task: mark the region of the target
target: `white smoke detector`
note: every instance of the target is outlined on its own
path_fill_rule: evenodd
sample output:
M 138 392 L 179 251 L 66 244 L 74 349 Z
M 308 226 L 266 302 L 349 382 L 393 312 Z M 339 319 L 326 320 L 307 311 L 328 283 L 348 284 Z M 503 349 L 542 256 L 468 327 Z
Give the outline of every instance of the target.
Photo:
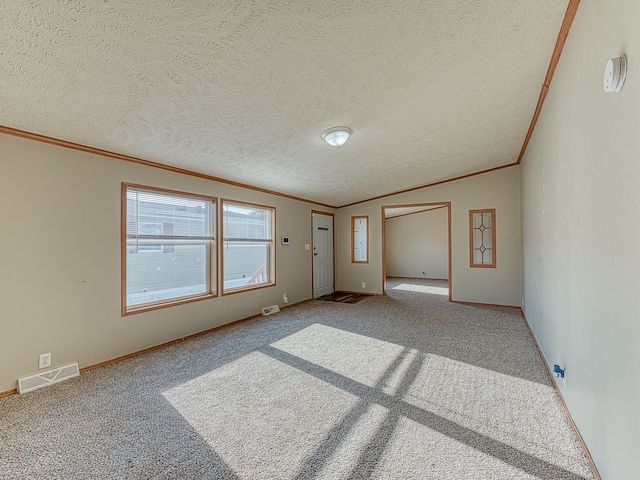
M 619 57 L 609 59 L 606 65 L 604 75 L 604 91 L 608 93 L 611 92 L 620 92 L 625 81 L 627 69 L 627 58 L 625 54 L 623 54 Z

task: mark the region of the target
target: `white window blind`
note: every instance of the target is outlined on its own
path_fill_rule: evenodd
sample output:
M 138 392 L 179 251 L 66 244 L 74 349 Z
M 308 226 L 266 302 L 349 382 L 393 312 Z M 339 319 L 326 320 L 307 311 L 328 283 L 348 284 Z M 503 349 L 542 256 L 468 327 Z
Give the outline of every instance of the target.
M 274 248 L 274 218 L 275 212 L 274 208 L 223 201 L 223 291 L 227 292 L 254 288 L 275 283 Z
M 126 236 L 125 240 L 126 258 L 125 264 L 126 276 L 126 311 L 169 303 L 185 299 L 215 294 L 215 240 L 214 236 L 215 214 L 215 201 L 208 198 L 192 197 L 187 194 L 169 193 L 150 189 L 126 186 Z
M 362 216 L 360 217 L 352 217 L 352 263 L 368 263 L 368 216 Z

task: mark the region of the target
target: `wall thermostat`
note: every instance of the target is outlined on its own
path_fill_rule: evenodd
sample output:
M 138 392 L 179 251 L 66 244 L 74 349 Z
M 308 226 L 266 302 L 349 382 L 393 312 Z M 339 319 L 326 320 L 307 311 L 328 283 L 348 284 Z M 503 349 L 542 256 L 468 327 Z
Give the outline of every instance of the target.
M 608 93 L 611 92 L 620 92 L 625 81 L 627 69 L 627 58 L 625 54 L 623 54 L 619 57 L 609 59 L 605 67 L 604 77 L 603 81 L 604 91 Z
M 281 239 L 282 244 L 285 245 L 289 245 L 290 243 L 290 237 L 288 236 L 282 236 Z

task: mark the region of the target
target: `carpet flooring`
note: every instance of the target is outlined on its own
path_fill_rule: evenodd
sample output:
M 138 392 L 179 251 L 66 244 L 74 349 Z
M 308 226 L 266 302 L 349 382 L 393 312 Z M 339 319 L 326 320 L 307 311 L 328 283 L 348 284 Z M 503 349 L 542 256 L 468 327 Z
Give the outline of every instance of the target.
M 392 479 L 593 479 L 586 457 L 567 420 L 522 316 L 517 309 L 454 304 L 447 302 L 447 282 L 394 278 L 388 285 L 388 296 L 375 296 L 355 305 L 313 300 L 284 309 L 280 313 L 243 322 L 189 340 L 83 373 L 80 377 L 30 393 L 0 398 L 0 478 L 7 479 Z

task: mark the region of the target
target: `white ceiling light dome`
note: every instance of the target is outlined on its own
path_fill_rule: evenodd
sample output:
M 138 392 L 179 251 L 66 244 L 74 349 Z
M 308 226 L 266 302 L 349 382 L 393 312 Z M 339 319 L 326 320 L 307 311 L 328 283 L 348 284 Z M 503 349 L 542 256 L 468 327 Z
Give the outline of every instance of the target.
M 322 139 L 326 141 L 329 145 L 336 146 L 340 146 L 344 144 L 349 138 L 352 132 L 350 128 L 343 126 L 336 126 L 338 127 L 333 127 L 326 130 L 321 134 Z

